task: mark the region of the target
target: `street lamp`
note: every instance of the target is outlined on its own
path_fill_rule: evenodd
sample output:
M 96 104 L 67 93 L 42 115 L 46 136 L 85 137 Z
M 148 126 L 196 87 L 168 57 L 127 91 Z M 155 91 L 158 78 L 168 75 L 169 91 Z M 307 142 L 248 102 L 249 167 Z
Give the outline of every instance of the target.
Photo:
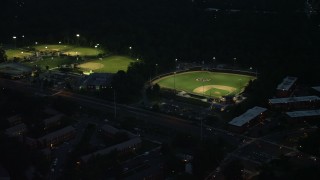
M 235 57 L 233 58 L 234 64 L 234 68 L 235 70 L 235 66 L 237 58 Z
M 156 75 L 157 77 L 158 65 L 159 64 L 155 64 L 156 68 Z
M 132 50 L 132 47 L 130 46 L 129 45 L 129 49 Z

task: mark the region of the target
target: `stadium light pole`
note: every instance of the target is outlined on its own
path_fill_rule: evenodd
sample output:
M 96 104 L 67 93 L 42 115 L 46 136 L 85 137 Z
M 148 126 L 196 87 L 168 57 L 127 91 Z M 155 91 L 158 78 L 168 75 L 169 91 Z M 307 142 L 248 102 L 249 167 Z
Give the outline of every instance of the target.
M 174 72 L 174 91 L 176 94 L 176 81 L 175 80 L 176 72 Z
M 216 57 L 213 57 L 212 65 L 212 69 L 214 67 L 214 63 L 216 59 Z
M 14 46 L 16 49 L 16 41 L 17 37 L 15 36 L 12 37 L 14 42 Z
M 155 66 L 156 70 L 156 78 L 158 74 L 158 64 L 155 64 L 156 68 Z
M 22 37 L 22 46 L 24 46 L 24 40 L 25 36 L 24 35 L 20 36 Z
M 235 57 L 233 59 L 234 65 L 233 66 L 235 70 L 235 66 L 237 58 Z
M 77 40 L 77 45 L 79 45 L 79 40 L 80 34 L 76 34 Z

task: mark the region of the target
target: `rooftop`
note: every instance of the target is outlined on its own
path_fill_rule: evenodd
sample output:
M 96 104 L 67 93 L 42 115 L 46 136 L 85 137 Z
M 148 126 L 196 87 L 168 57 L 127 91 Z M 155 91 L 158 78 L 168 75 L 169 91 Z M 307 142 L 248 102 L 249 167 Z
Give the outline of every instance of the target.
M 129 148 L 132 146 L 133 146 L 142 142 L 142 141 L 139 136 L 129 140 L 122 143 L 117 144 L 106 148 L 95 152 L 94 153 L 83 156 L 82 157 L 81 159 L 84 161 L 88 161 L 91 157 L 98 155 L 104 155 L 109 153 L 113 151 L 113 150 L 117 150 L 120 151 L 124 149 Z
M 286 112 L 287 115 L 292 118 L 305 117 L 320 116 L 320 109 L 316 109 L 318 110 L 314 110 L 298 111 Z
M 18 135 L 17 133 L 21 134 L 19 133 L 22 131 L 26 131 L 27 129 L 27 128 L 26 124 L 22 123 L 17 125 L 6 129 L 5 132 L 7 135 L 13 136 Z
M 65 134 L 76 130 L 71 126 L 68 126 L 63 128 L 48 134 L 38 139 L 38 140 L 42 141 L 43 140 L 50 140 L 55 138 L 59 136 L 65 135 Z
M 107 125 L 102 126 L 101 129 L 106 132 L 111 134 L 115 134 L 120 131 L 118 129 L 106 124 Z
M 277 86 L 277 90 L 281 90 L 285 91 L 289 90 L 292 86 L 297 80 L 297 79 L 298 78 L 294 77 L 287 76 L 287 77 L 283 79 L 282 83 Z
M 269 99 L 269 103 L 274 104 L 289 103 L 298 102 L 315 101 L 319 101 L 320 99 L 318 96 L 301 96 L 299 97 L 295 97 L 283 98 L 279 98 Z
M 240 127 L 249 122 L 259 115 L 267 110 L 268 109 L 264 108 L 256 106 L 251 109 L 250 109 L 243 114 L 235 118 L 231 121 L 228 123 L 231 125 L 238 126 Z
M 319 92 L 320 92 L 320 86 L 315 86 L 311 88 L 315 90 Z

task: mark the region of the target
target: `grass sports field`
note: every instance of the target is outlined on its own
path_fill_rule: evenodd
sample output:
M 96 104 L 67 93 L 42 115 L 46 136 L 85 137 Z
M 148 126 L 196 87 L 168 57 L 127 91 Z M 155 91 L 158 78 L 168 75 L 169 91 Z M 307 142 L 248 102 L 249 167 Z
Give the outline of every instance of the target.
M 8 60 L 12 60 L 15 58 L 13 57 L 22 58 L 27 57 L 32 55 L 34 53 L 29 52 L 25 52 L 25 51 L 17 49 L 8 49 L 10 50 L 6 50 L 6 53 Z
M 35 49 L 39 51 L 60 51 L 67 55 L 72 56 L 77 56 L 75 55 L 84 56 L 96 56 L 105 52 L 100 49 L 88 47 L 81 47 L 70 45 L 62 45 L 58 44 L 60 45 L 40 45 L 34 46 Z
M 134 60 L 125 56 L 111 56 L 104 58 L 95 60 L 78 65 L 79 68 L 85 71 L 89 71 L 91 70 L 94 72 L 100 72 L 115 73 L 119 71 L 119 70 L 123 70 L 126 71 L 128 67 L 131 62 L 135 62 Z
M 184 91 L 190 93 L 212 97 L 218 98 L 222 96 L 231 95 L 235 95 L 241 92 L 246 85 L 247 85 L 250 80 L 254 80 L 255 78 L 254 76 L 250 76 L 237 74 L 226 73 L 205 71 L 192 71 L 190 72 L 178 73 L 178 74 L 166 76 L 162 78 L 156 80 L 152 83 L 157 83 L 163 88 L 175 89 L 179 91 Z
M 31 66 L 36 65 L 37 65 L 41 67 L 43 69 L 45 69 L 48 64 L 49 68 L 49 69 L 60 66 L 61 65 L 67 64 L 77 63 L 77 60 L 75 58 L 63 57 L 44 57 L 43 60 L 41 60 L 33 62 L 28 62 L 24 64 Z

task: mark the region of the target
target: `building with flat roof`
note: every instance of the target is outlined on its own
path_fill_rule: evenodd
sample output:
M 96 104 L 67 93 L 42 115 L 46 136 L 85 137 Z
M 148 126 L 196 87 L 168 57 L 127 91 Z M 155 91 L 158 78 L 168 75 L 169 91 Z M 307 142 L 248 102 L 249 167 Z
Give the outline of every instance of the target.
M 286 112 L 287 119 L 291 122 L 294 122 L 307 120 L 318 119 L 320 116 L 320 109 L 317 109 L 313 110 L 297 111 Z
M 20 124 L 19 124 L 15 126 L 8 128 L 5 130 L 5 134 L 11 137 L 16 137 L 21 136 L 26 133 L 28 129 L 27 128 L 26 124 L 22 123 Z
M 141 145 L 142 141 L 140 137 L 137 137 L 130 139 L 127 141 L 111 146 L 101 150 L 95 152 L 81 157 L 81 159 L 83 162 L 87 162 L 89 159 L 98 155 L 106 155 L 113 151 L 116 151 L 120 153 L 124 153 L 131 152 L 138 148 Z
M 262 120 L 263 115 L 267 110 L 268 109 L 256 106 L 248 110 L 243 114 L 237 117 L 236 117 L 228 123 L 231 130 L 238 132 L 242 132 L 253 124 L 258 120 Z
M 297 81 L 297 79 L 298 78 L 294 77 L 287 76 L 287 77 L 283 79 L 283 80 L 277 87 L 277 97 L 286 97 L 290 96 L 294 89 Z
M 109 73 L 92 73 L 84 79 L 84 80 L 81 84 L 79 88 L 81 89 L 92 90 L 97 90 L 104 89 L 110 86 L 111 84 L 112 79 L 114 75 L 115 74 Z
M 75 130 L 72 126 L 68 126 L 63 128 L 48 134 L 40 138 L 38 138 L 38 143 L 43 146 L 46 147 L 51 147 L 61 143 L 69 140 L 75 136 Z
M 294 109 L 311 108 L 315 108 L 320 106 L 320 98 L 317 96 L 301 96 L 299 97 L 280 98 L 277 98 L 269 99 L 269 106 L 270 104 L 271 108 L 278 109 L 287 110 Z
M 32 71 L 33 70 L 29 67 L 19 63 L 1 63 L 0 66 L 0 77 L 8 78 L 13 79 L 20 79 L 31 75 Z
M 11 126 L 19 124 L 22 122 L 22 118 L 20 114 L 19 114 L 12 116 L 8 118 L 7 119 L 8 122 Z
M 56 115 L 43 120 L 44 126 L 45 130 L 46 129 L 57 126 L 61 124 L 61 120 L 60 122 L 61 118 L 65 115 L 63 114 L 56 114 Z

